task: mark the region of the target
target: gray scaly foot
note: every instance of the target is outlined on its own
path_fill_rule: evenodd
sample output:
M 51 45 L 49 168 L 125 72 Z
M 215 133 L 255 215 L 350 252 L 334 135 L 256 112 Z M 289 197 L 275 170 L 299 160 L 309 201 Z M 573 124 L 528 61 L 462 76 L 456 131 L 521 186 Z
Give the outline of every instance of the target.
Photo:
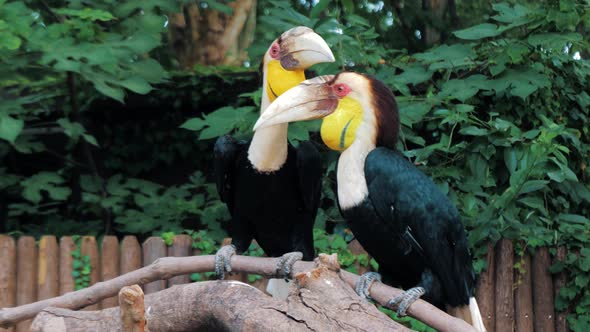
M 418 299 L 425 293 L 425 289 L 422 287 L 414 287 L 404 292 L 404 293 L 389 300 L 386 306 L 392 308 L 397 305 L 398 308 L 397 313 L 400 316 L 406 316 L 406 312 L 410 305 Z
M 374 281 L 381 281 L 381 274 L 374 272 L 367 272 L 361 275 L 359 279 L 355 285 L 355 290 L 358 295 L 362 298 L 366 300 L 372 300 L 369 290 Z
M 218 250 L 215 256 L 215 271 L 217 278 L 223 280 L 226 272 L 231 272 L 230 260 L 232 256 L 236 253 L 236 247 L 233 245 L 226 245 Z
M 287 253 L 280 257 L 275 273 L 276 277 L 284 277 L 286 280 L 292 277 L 291 274 L 293 266 L 295 262 L 300 260 L 303 258 L 303 254 L 300 252 L 291 252 Z

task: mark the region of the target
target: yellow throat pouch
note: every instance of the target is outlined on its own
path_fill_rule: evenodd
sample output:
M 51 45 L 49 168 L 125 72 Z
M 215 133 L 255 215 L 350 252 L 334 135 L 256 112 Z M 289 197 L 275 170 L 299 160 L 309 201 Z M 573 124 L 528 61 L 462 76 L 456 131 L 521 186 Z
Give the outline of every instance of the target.
M 286 91 L 304 81 L 305 77 L 304 71 L 298 70 L 290 71 L 283 68 L 278 60 L 271 60 L 267 65 L 267 78 L 266 91 L 270 101 L 274 101 L 279 96 Z
M 341 99 L 335 112 L 324 118 L 321 127 L 321 137 L 323 141 L 330 149 L 338 151 L 343 151 L 351 145 L 355 138 L 358 126 L 362 121 L 363 112 L 361 104 L 353 98 L 345 97 Z

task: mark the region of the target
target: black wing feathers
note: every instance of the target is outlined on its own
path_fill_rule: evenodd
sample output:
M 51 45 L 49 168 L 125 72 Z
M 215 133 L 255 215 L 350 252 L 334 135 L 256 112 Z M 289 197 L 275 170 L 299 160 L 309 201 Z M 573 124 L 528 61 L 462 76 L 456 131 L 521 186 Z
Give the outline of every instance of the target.
M 365 165 L 365 174 L 369 191 L 369 196 L 380 218 L 387 224 L 387 228 L 396 232 L 409 232 L 410 238 L 415 239 L 414 248 L 423 254 L 427 265 L 440 280 L 447 295 L 447 304 L 454 306 L 467 303 L 474 284 L 474 277 L 464 229 L 456 208 L 429 178 L 408 161 L 398 152 L 383 148 L 377 148 L 368 155 Z
M 214 147 L 214 171 L 217 190 L 220 196 L 221 200 L 227 204 L 231 213 L 233 213 L 233 193 L 232 182 L 235 170 L 237 157 L 241 151 L 246 146 L 246 142 L 236 140 L 229 135 L 225 135 L 218 138 Z

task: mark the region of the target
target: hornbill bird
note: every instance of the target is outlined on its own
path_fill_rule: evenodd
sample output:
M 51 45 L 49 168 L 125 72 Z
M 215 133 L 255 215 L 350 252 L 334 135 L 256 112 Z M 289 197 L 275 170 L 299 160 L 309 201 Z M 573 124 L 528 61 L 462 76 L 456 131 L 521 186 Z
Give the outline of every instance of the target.
M 296 149 L 287 141 L 288 124 L 280 124 L 257 131 L 250 142 L 238 141 L 227 135 L 219 138 L 214 146 L 214 167 L 218 193 L 227 206 L 232 217 L 230 232 L 233 245 L 220 248 L 216 256 L 216 272 L 222 280 L 224 271 L 230 271 L 229 260 L 235 252 L 241 253 L 248 249 L 252 239 L 256 239 L 260 246 L 268 256 L 275 257 L 282 256 L 276 273 L 289 278 L 291 265 L 298 259 L 312 260 L 314 256 L 313 235 L 313 226 L 319 204 L 322 172 L 320 154 L 311 142 L 301 142 Z M 306 27 L 296 27 L 285 32 L 273 42 L 265 54 L 261 67 L 263 74 L 263 88 L 261 104 L 262 114 L 279 95 L 305 80 L 304 70 L 317 63 L 335 61 L 334 57 L 327 43 L 311 29 Z M 270 279 L 268 291 L 276 296 L 285 296 L 287 291 L 280 279 Z
M 322 118 L 321 137 L 328 147 L 341 151 L 337 167 L 337 194 L 340 210 L 358 241 L 379 264 L 379 270 L 385 282 L 406 289 L 403 294 L 389 301 L 388 306 L 398 306 L 398 314 L 405 315 L 408 306 L 421 296 L 433 304 L 467 321 L 480 330 L 485 330 L 473 293 L 475 277 L 465 231 L 456 208 L 434 183 L 396 150 L 399 130 L 399 114 L 395 99 L 391 91 L 377 79 L 357 73 L 344 72 L 337 75 L 320 76 L 303 82 L 277 98 L 259 119 L 254 128 L 255 132 L 271 126 L 297 121 Z M 365 277 L 356 290 L 368 298 L 368 288 L 378 275 L 374 273 Z

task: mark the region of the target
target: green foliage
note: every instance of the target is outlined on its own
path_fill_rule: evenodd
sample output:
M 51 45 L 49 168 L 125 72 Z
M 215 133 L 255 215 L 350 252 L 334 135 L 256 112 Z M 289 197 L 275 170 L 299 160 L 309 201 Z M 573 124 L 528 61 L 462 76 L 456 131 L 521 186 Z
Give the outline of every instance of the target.
M 87 255 L 81 255 L 81 236 L 76 235 L 71 237 L 75 244 L 75 249 L 71 252 L 72 260 L 72 277 L 74 278 L 75 286 L 75 290 L 79 290 L 90 286 L 90 274 L 92 271 L 92 267 L 90 263 L 90 257 Z

